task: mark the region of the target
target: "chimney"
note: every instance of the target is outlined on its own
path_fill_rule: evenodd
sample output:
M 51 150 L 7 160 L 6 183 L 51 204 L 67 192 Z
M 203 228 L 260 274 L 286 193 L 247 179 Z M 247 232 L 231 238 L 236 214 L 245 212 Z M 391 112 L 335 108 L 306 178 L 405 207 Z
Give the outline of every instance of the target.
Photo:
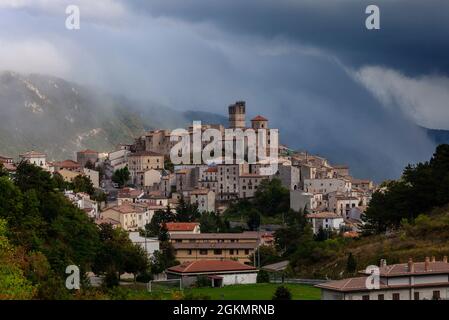
M 430 261 L 429 257 L 426 257 L 425 260 L 425 266 L 424 264 L 425 268 L 425 271 L 429 271 Z
M 446 256 L 443 257 L 443 262 L 446 263 L 448 262 L 448 257 Z
M 431 261 L 433 263 L 437 262 L 436 261 L 436 260 L 435 256 L 432 256 Z
M 412 272 L 416 271 L 414 269 L 414 264 L 412 258 L 409 258 L 408 263 L 408 272 L 414 273 Z

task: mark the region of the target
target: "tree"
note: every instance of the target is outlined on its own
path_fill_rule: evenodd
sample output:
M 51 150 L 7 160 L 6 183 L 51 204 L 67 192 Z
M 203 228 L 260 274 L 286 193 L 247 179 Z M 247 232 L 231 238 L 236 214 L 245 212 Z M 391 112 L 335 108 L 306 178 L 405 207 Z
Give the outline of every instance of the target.
M 346 269 L 347 272 L 352 274 L 356 272 L 357 268 L 357 262 L 355 258 L 352 253 L 351 251 L 348 256 L 347 262 Z
M 110 224 L 101 224 L 99 233 L 100 243 L 100 247 L 96 256 L 92 270 L 97 274 L 105 274 L 106 276 L 105 285 L 110 286 L 116 282 L 112 279 L 115 279 L 114 274 L 119 278 L 122 273 L 126 272 L 133 273 L 135 278 L 139 273 L 143 273 L 147 271 L 149 266 L 149 261 L 145 251 L 132 243 L 128 236 L 127 232 L 121 229 L 113 229 Z
M 290 208 L 290 195 L 289 190 L 282 186 L 282 181 L 276 178 L 269 180 L 267 179 L 262 181 L 257 190 L 253 201 L 256 207 L 262 215 L 269 216 L 274 216 L 281 215 L 287 212 Z
M 151 264 L 151 270 L 153 274 L 158 274 L 164 272 L 168 268 L 173 266 L 179 264 L 177 260 L 176 261 L 175 251 L 172 245 L 169 241 L 160 242 L 160 250 L 155 252 L 152 259 Z
M 0 177 L 7 177 L 9 176 L 9 172 L 5 169 L 3 163 L 0 163 Z
M 430 161 L 413 165 L 409 165 L 405 168 L 402 176 L 400 180 L 387 182 L 381 185 L 380 189 L 374 193 L 364 217 L 365 223 L 365 233 L 379 233 L 384 232 L 389 229 L 394 229 L 399 227 L 401 222 L 404 218 L 412 222 L 418 215 L 428 212 L 434 207 L 438 207 L 449 203 L 449 145 L 443 144 L 438 146 Z
M 328 239 L 329 239 L 329 230 L 325 229 L 321 226 L 320 226 L 318 231 L 314 238 L 317 241 L 324 241 Z
M 270 277 L 268 272 L 264 270 L 260 270 L 257 275 L 257 283 L 269 283 L 270 281 Z
M 189 203 L 185 200 L 183 196 L 182 195 L 176 208 L 176 221 L 181 222 L 189 222 L 196 221 L 200 216 L 201 215 L 198 209 L 198 205 L 196 204 Z
M 165 223 L 175 221 L 175 216 L 170 207 L 170 205 L 168 205 L 165 210 L 157 210 L 153 216 L 153 217 L 149 223 L 145 225 L 144 235 L 148 237 L 160 237 L 160 235 Z
M 9 242 L 6 236 L 7 232 L 7 222 L 0 218 L 0 300 L 9 299 L 30 299 L 34 296 L 36 289 L 29 280 L 27 280 L 19 266 L 19 262 L 16 257 L 16 249 Z
M 128 169 L 128 167 L 124 167 L 124 168 L 116 170 L 113 174 L 112 176 L 112 180 L 113 182 L 118 184 L 120 188 L 122 187 L 129 181 L 130 177 L 130 173 Z
M 301 242 L 313 241 L 313 235 L 310 224 L 307 220 L 303 212 L 301 211 L 298 212 L 293 210 L 289 210 L 285 216 L 286 222 L 286 226 L 280 229 L 275 232 L 275 238 L 276 246 L 279 252 L 282 252 L 285 257 L 295 252 Z
M 199 220 L 201 228 L 201 232 L 204 233 L 230 232 L 229 220 L 228 222 L 227 220 L 222 218 L 220 214 L 213 212 L 203 212 Z
M 292 295 L 290 291 L 287 287 L 283 286 L 278 286 L 273 296 L 272 300 L 290 300 L 292 299 Z
M 261 222 L 261 217 L 259 212 L 254 208 L 252 208 L 247 214 L 247 222 L 248 228 L 252 231 L 258 230 L 259 227 Z
M 95 192 L 95 189 L 89 177 L 82 175 L 77 175 L 73 180 L 73 184 L 74 192 L 78 193 L 79 192 L 87 193 L 91 196 L 93 196 Z
M 260 266 L 262 266 L 273 263 L 281 261 L 281 257 L 273 246 L 262 245 L 258 247 L 258 248 L 249 258 L 251 262 L 251 265 L 255 265 L 254 262 L 258 262 L 259 258 L 260 260 Z
M 96 168 L 94 163 L 89 159 L 85 164 L 84 167 L 91 170 L 95 170 Z
M 164 161 L 164 167 L 165 169 L 171 171 L 169 172 L 174 172 L 174 164 L 169 160 L 171 159 L 167 158 Z

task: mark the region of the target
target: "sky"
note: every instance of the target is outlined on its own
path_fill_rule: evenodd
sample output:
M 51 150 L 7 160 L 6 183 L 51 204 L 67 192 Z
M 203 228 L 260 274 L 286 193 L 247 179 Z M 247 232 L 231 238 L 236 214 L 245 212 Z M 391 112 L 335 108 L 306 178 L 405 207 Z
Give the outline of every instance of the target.
M 181 110 L 199 110 L 226 114 L 228 105 L 237 100 L 246 100 L 249 116 L 261 114 L 269 118 L 271 127 L 279 127 L 282 141 L 295 148 L 326 156 L 334 163 L 345 163 L 350 165 L 355 176 L 378 180 L 397 178 L 406 164 L 429 159 L 435 147 L 419 127 L 449 129 L 449 9 L 449 2 L 445 0 L 244 0 L 7 0 L 0 0 L 0 70 L 54 75 L 83 84 L 101 87 L 111 92 Z M 380 8 L 380 30 L 367 30 L 365 26 L 366 8 L 371 3 Z M 65 27 L 66 7 L 73 4 L 80 8 L 80 30 L 69 30 Z

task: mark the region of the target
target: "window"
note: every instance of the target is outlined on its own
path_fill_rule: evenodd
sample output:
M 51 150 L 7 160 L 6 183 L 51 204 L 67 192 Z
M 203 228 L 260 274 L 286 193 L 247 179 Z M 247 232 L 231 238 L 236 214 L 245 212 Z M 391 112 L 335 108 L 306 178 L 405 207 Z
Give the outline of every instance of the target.
M 420 300 L 420 293 L 418 292 L 414 292 L 414 300 Z
M 248 255 L 249 253 L 249 249 L 245 249 L 245 254 Z
M 190 248 L 188 251 L 188 255 L 192 255 L 192 250 Z
M 379 294 L 378 296 L 378 300 L 384 300 L 384 294 Z
M 230 255 L 234 255 L 234 249 L 230 249 Z
M 368 295 L 363 295 L 362 298 L 362 300 L 370 300 L 370 296 Z
M 392 295 L 392 299 L 395 300 L 400 300 L 400 293 L 393 293 Z
M 439 300 L 440 298 L 440 291 L 438 290 L 434 291 L 433 292 L 433 296 L 431 297 L 435 300 Z
M 222 250 L 220 249 L 214 249 L 214 255 L 221 255 L 222 254 Z
M 205 249 L 201 249 L 199 252 L 200 255 L 207 255 L 208 251 Z

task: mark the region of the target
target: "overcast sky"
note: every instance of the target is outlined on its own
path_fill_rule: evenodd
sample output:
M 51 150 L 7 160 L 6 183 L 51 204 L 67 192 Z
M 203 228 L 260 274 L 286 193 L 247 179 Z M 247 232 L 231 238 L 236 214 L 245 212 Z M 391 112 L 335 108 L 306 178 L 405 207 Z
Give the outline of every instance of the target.
M 183 110 L 203 110 L 225 114 L 227 105 L 236 100 L 246 100 L 249 115 L 262 114 L 270 118 L 272 126 L 280 127 L 283 140 L 295 148 L 304 149 L 329 157 L 333 162 L 348 163 L 356 175 L 380 179 L 397 177 L 406 164 L 430 158 L 434 146 L 417 126 L 449 129 L 449 0 L 370 0 L 127 0 L 0 0 L 0 69 L 55 75 L 84 84 L 100 86 L 109 91 Z M 81 11 L 81 29 L 73 32 L 65 28 L 65 7 L 70 4 L 77 4 Z M 365 9 L 369 3 L 380 6 L 381 30 L 365 29 Z

